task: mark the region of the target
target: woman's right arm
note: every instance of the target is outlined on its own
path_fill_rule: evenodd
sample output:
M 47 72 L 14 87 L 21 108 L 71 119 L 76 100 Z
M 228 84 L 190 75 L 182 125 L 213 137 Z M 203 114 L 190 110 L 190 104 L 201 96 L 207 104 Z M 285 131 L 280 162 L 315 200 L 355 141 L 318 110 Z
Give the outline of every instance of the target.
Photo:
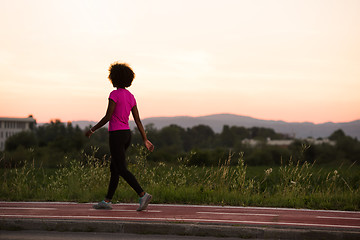
M 105 116 L 93 127 L 88 130 L 85 135 L 90 138 L 91 135 L 98 129 L 102 127 L 110 120 L 115 108 L 116 104 L 113 100 L 109 99 L 108 106 Z

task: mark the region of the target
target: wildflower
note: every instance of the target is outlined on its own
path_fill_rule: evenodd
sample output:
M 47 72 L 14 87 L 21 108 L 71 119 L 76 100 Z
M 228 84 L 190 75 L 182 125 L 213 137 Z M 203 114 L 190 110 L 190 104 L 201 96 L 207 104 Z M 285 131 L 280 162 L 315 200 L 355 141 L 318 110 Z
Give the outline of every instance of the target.
M 265 175 L 267 175 L 267 176 L 271 174 L 273 170 L 274 169 L 270 168 L 266 170 L 265 171 Z

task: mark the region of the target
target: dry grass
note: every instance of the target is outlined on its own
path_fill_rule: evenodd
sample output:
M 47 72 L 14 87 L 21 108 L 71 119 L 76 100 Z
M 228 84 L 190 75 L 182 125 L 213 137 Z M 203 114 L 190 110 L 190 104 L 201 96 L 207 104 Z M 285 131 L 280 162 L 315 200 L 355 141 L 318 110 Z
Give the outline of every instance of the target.
M 242 154 L 235 156 L 230 153 L 224 164 L 214 167 L 200 167 L 187 165 L 189 158 L 179 158 L 177 164 L 170 165 L 162 162 L 149 164 L 146 160 L 148 154 L 143 147 L 137 147 L 138 153 L 135 158 L 129 160 L 129 167 L 144 188 L 154 195 L 154 203 L 176 203 L 229 205 L 287 207 L 321 209 L 360 210 L 360 198 L 358 169 L 347 169 L 348 176 L 341 174 L 342 170 L 332 170 L 327 172 L 314 166 L 314 164 L 295 162 L 291 159 L 277 168 L 268 168 L 251 178 L 247 176 L 247 168 Z M 106 193 L 109 176 L 109 162 L 95 158 L 96 148 L 93 155 L 84 155 L 84 161 L 79 161 L 75 159 L 67 159 L 67 166 L 61 166 L 54 172 L 50 173 L 44 169 L 35 168 L 33 163 L 25 163 L 23 167 L 16 169 L 2 169 L 3 177 L 0 187 L 1 200 L 32 201 L 70 201 L 87 202 L 101 200 Z M 114 200 L 121 202 L 135 202 L 137 197 L 134 192 L 124 181 L 120 181 Z M 237 161 L 237 166 L 232 166 L 232 161 Z

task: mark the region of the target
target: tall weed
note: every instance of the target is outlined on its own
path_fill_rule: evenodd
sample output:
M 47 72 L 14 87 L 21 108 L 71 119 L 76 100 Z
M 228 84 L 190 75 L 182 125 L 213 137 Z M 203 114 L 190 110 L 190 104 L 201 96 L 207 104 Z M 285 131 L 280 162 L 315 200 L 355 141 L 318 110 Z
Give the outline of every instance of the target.
M 315 163 L 311 164 L 298 158 L 296 162 L 291 158 L 279 167 L 270 167 L 253 177 L 248 177 L 248 168 L 244 161 L 243 153 L 235 156 L 231 151 L 225 160 L 219 160 L 218 167 L 192 166 L 189 162 L 193 153 L 178 159 L 178 163 L 147 162 L 148 152 L 144 147 L 134 146 L 134 150 L 137 154 L 128 159 L 130 171 L 134 174 L 144 189 L 153 194 L 155 203 L 219 204 L 224 205 L 261 206 L 333 209 L 348 210 L 360 210 L 360 193 L 359 188 L 360 180 L 357 169 L 349 169 L 323 170 L 315 167 Z M 34 163 L 24 162 L 23 166 L 19 168 L 2 169 L 3 174 L 0 192 L 0 200 L 30 200 L 73 201 L 84 202 L 101 200 L 106 194 L 109 178 L 109 163 L 105 158 L 101 159 L 96 157 L 97 148 L 93 148 L 91 154 L 82 153 L 81 159 L 66 158 L 63 165 L 53 172 L 49 172 L 44 169 L 35 167 Z M 113 201 L 128 202 L 134 202 L 137 194 L 121 179 Z
M 99 196 L 99 194 L 103 192 L 103 187 L 106 186 L 109 176 L 108 169 L 109 163 L 104 160 L 106 159 L 101 160 L 95 157 L 98 148 L 94 148 L 90 156 L 83 152 L 84 160 L 82 161 L 72 159 L 68 160 L 67 166 L 62 166 L 52 175 L 48 178 L 47 193 L 48 200 L 53 200 L 88 201 L 88 199 L 95 200 L 92 196 Z

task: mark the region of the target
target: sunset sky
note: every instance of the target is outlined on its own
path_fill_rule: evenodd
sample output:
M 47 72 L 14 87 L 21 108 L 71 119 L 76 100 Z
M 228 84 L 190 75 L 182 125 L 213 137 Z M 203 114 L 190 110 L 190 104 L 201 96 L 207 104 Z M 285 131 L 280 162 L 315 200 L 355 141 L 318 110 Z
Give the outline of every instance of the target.
M 200 116 L 221 113 L 229 113 L 269 120 L 281 120 L 291 122 L 345 122 L 360 119 L 360 0 L 250 0 L 246 1 L 238 0 L 183 0 L 179 1 L 159 0 L 143 1 L 97 0 L 18 0 L 10 1 L 0 0 L 0 117 L 26 117 L 31 113 L 38 122 L 49 122 L 52 118 L 64 121 L 83 120 L 98 121 L 105 114 L 109 93 L 113 89 L 107 77 L 109 65 L 115 61 L 128 62 L 136 74 L 133 84 L 129 89 L 136 97 L 141 118 L 165 116 Z

